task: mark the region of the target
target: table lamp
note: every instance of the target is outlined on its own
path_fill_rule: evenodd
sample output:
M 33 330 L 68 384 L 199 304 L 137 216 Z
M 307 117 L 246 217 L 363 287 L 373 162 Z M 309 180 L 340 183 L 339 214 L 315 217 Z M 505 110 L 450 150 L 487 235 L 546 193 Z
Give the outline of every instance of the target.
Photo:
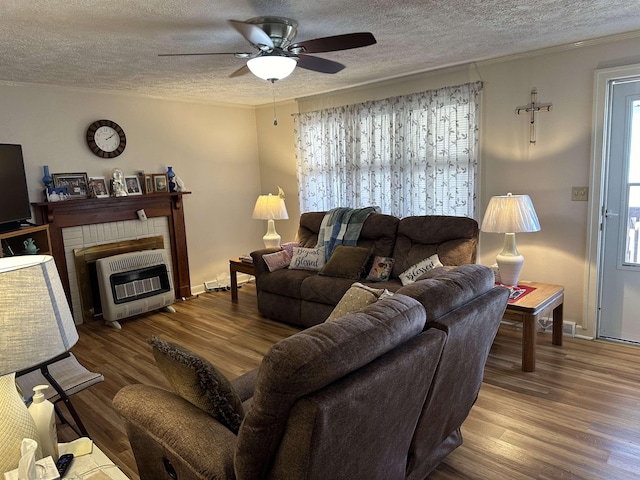
M 509 193 L 504 196 L 496 196 L 492 197 L 486 210 L 481 229 L 484 232 L 504 233 L 505 237 L 502 251 L 496 256 L 501 283 L 508 286 L 517 286 L 518 278 L 524 262 L 524 257 L 518 253 L 516 246 L 515 233 L 540 231 L 540 224 L 530 197 L 526 195 L 513 195 Z
M 15 373 L 47 361 L 69 350 L 78 341 L 78 335 L 53 257 L 45 255 L 28 255 L 0 258 L 0 323 L 2 330 L 0 337 L 0 428 L 0 473 L 18 468 L 22 438 L 38 439 L 35 424 L 16 388 Z
M 267 232 L 263 237 L 264 244 L 266 248 L 280 246 L 281 236 L 276 232 L 274 220 L 289 219 L 284 200 L 284 192 L 279 188 L 279 195 L 274 195 L 270 194 L 266 195 L 260 195 L 256 202 L 252 216 L 253 219 L 268 220 Z

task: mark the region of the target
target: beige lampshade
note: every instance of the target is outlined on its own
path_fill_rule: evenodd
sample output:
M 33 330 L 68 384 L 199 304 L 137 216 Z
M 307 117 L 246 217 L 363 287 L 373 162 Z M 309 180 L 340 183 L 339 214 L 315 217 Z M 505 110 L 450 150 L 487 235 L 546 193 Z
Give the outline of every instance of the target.
M 37 430 L 34 421 L 16 390 L 15 372 L 41 364 L 69 350 L 78 341 L 78 335 L 53 257 L 45 255 L 28 255 L 0 258 L 0 326 L 2 330 L 0 337 L 0 419 L 0 472 L 8 471 L 18 467 L 21 454 L 20 447 L 23 438 L 30 438 L 39 441 Z M 41 451 L 39 445 L 36 451 L 36 459 L 40 459 Z
M 37 365 L 69 350 L 78 341 L 78 335 L 53 257 L 45 255 L 26 255 L 0 259 L 0 323 L 2 330 L 0 337 L 0 375 L 16 372 Z
M 532 202 L 528 195 L 513 195 L 509 193 L 506 195 L 492 197 L 486 210 L 481 229 L 484 232 L 506 233 L 535 232 L 540 230 L 540 224 Z
M 260 195 L 256 202 L 252 216 L 253 219 L 268 220 L 280 220 L 289 218 L 284 200 L 281 196 L 269 194 L 267 195 Z

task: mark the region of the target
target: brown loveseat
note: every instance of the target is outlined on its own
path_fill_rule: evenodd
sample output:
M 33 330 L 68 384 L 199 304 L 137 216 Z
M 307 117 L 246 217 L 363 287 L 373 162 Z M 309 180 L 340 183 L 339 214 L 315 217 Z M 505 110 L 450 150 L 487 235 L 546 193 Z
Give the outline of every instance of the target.
M 385 288 L 393 292 L 399 289 L 402 285 L 398 277 L 404 270 L 436 253 L 444 266 L 456 266 L 475 262 L 476 258 L 479 230 L 477 222 L 471 218 L 447 216 L 412 216 L 401 219 L 386 214 L 371 214 L 364 223 L 356 246 L 370 248 L 371 256 L 392 257 L 395 261 L 390 281 L 370 282 L 364 280 L 369 268 L 364 269 L 361 278 L 357 279 L 318 275 L 316 271 L 283 269 L 270 272 L 262 257 L 278 249 L 262 249 L 251 253 L 255 270 L 256 284 L 259 311 L 267 317 L 287 323 L 308 327 L 323 322 L 329 315 L 352 284 L 357 281 L 376 288 Z M 301 215 L 297 238 L 301 247 L 314 248 L 318 241 L 318 235 L 325 212 L 309 212 Z
M 239 414 L 237 434 L 211 415 L 182 397 L 188 397 L 182 385 L 180 395 L 150 386 L 134 385 L 123 388 L 114 399 L 115 408 L 124 416 L 141 480 L 179 479 L 258 479 L 377 480 L 424 479 L 446 455 L 462 443 L 460 429 L 478 395 L 487 357 L 507 302 L 508 290 L 494 286 L 492 271 L 480 265 L 465 265 L 401 288 L 394 296 L 379 301 L 358 312 L 304 330 L 272 346 L 258 370 L 245 374 L 232 382 L 245 410 Z

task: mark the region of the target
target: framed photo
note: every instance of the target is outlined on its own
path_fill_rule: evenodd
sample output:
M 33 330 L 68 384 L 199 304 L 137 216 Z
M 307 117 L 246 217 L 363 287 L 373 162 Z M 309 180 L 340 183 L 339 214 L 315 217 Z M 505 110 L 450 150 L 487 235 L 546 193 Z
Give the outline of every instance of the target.
M 109 192 L 106 179 L 105 177 L 90 177 L 89 182 L 89 193 L 92 197 L 99 198 L 109 198 Z
M 88 187 L 88 178 L 86 173 L 55 173 L 52 175 L 55 188 L 67 187 L 67 194 L 69 199 L 74 199 L 87 198 L 89 194 Z
M 153 180 L 154 192 L 169 192 L 167 174 L 153 174 Z
M 128 195 L 140 195 L 143 193 L 141 187 L 138 176 L 134 175 L 124 176 L 126 190 Z
M 46 190 L 47 201 L 52 202 L 65 200 L 68 196 L 66 187 L 48 187 Z
M 145 174 L 144 177 L 144 186 L 143 186 L 145 194 L 149 194 L 154 192 L 154 190 L 153 175 L 149 174 Z

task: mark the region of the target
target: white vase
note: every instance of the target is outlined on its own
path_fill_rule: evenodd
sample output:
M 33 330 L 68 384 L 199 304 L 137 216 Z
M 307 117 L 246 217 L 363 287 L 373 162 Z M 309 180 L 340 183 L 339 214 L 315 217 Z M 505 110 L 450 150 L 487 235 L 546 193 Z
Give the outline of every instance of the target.
M 35 423 L 27 408 L 16 389 L 15 374 L 11 373 L 0 377 L 0 410 L 1 414 L 0 419 L 0 472 L 6 472 L 17 468 L 21 455 L 20 449 L 23 438 L 30 438 L 39 443 L 36 452 L 36 459 L 41 459 L 41 449 Z

